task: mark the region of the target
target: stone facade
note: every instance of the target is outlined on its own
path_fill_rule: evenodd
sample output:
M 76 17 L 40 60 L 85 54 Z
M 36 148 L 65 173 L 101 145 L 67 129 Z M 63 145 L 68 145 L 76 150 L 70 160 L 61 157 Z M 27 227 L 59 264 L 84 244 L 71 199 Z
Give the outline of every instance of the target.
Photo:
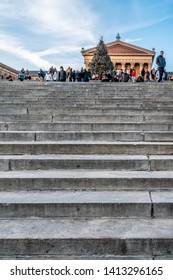
M 146 71 L 148 68 L 149 72 L 152 68 L 153 61 L 155 56 L 155 52 L 153 49 L 152 51 L 147 49 L 143 48 L 127 43 L 124 42 L 120 40 L 116 40 L 116 41 L 106 44 L 107 50 L 110 57 L 116 69 L 120 69 L 127 70 L 125 69 L 135 68 L 136 70 L 137 75 L 140 74 L 143 67 Z M 96 49 L 96 47 L 93 48 L 85 50 L 83 48 L 81 52 L 84 58 L 84 67 L 89 70 L 89 63 L 92 61 L 93 55 Z

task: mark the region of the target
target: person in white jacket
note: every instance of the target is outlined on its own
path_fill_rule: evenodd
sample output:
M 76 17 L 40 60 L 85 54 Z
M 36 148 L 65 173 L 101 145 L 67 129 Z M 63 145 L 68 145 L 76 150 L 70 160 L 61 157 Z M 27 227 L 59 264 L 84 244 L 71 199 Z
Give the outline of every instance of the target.
M 52 74 L 48 71 L 45 76 L 45 81 L 52 81 Z

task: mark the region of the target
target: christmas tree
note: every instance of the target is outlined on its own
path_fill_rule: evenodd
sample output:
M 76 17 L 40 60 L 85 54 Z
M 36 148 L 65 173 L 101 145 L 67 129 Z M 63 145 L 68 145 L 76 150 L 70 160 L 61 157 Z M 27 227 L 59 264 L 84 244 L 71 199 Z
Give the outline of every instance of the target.
M 108 54 L 106 46 L 103 40 L 103 37 L 101 37 L 99 42 L 96 48 L 96 50 L 93 56 L 92 61 L 89 65 L 89 66 L 93 73 L 96 73 L 101 74 L 106 71 L 109 70 L 113 70 L 114 67 L 112 62 Z

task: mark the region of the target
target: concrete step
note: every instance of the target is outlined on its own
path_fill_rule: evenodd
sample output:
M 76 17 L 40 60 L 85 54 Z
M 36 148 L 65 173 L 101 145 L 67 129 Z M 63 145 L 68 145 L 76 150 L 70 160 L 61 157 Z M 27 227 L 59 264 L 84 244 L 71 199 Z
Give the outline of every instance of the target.
M 161 259 L 166 260 L 172 260 L 173 258 L 173 256 L 171 255 L 154 256 L 150 255 L 145 256 L 141 255 L 135 256 L 137 255 L 120 255 L 122 256 L 116 255 L 91 255 L 60 255 L 52 254 L 50 255 L 46 254 L 28 255 L 23 255 L 17 254 L 19 255 L 7 255 L 9 256 L 0 255 L 0 260 L 156 260 L 154 259 L 159 260 Z
M 169 99 L 165 100 L 156 100 L 153 98 L 144 98 L 146 99 L 138 98 L 132 98 L 126 97 L 126 99 L 124 98 L 106 98 L 101 98 L 95 97 L 93 94 L 93 97 L 89 98 L 81 97 L 75 98 L 71 97 L 66 98 L 64 97 L 63 99 L 59 97 L 55 96 L 50 99 L 45 96 L 45 98 L 32 97 L 25 99 L 24 100 L 21 96 L 21 99 L 16 98 L 11 101 L 11 102 L 8 100 L 4 100 L 0 102 L 0 107 L 1 109 L 4 105 L 7 106 L 20 107 L 18 106 L 32 108 L 40 110 L 41 106 L 48 110 L 49 109 L 55 109 L 63 107 L 75 107 L 73 106 L 80 108 L 93 107 L 91 106 L 98 107 L 102 107 L 100 106 L 106 107 L 127 108 L 144 108 L 148 109 L 153 108 L 153 109 L 164 108 L 168 107 L 171 108 L 173 107 L 173 101 Z
M 60 170 L 28 171 L 20 171 L 0 172 L 0 190 L 3 191 L 26 190 L 29 191 L 34 190 L 38 190 L 42 191 L 47 190 L 69 190 L 73 191 L 80 190 L 86 191 L 95 190 L 99 191 L 126 190 L 145 190 L 149 191 L 158 190 L 172 190 L 173 179 L 173 175 L 172 171 L 132 171 L 92 170 L 83 169 L 77 170 L 73 169 L 73 170 L 68 169 L 64 170 Z
M 20 110 L 20 108 L 8 109 L 6 112 L 5 110 L 1 111 L 0 118 L 6 115 L 33 115 L 33 119 L 35 115 L 35 121 L 37 116 L 40 118 L 40 115 L 55 116 L 54 122 L 64 120 L 62 115 L 68 115 L 64 117 L 67 119 L 69 115 L 75 115 L 76 120 L 82 115 L 89 115 L 93 118 L 99 116 L 104 120 L 111 118 L 109 116 L 114 114 L 117 119 L 116 115 L 127 115 L 125 122 L 129 122 L 130 117 L 127 116 L 133 115 L 135 120 L 138 114 L 139 120 L 141 116 L 148 115 L 152 117 L 154 123 L 157 120 L 152 116 L 159 115 L 162 123 L 161 116 L 173 115 L 173 107 L 155 107 L 153 106 L 149 108 L 143 107 L 145 108 L 131 107 L 105 107 L 107 106 L 97 107 L 88 105 L 85 107 L 77 106 L 79 107 L 73 106 L 65 106 L 64 104 L 60 104 L 59 107 L 54 108 L 52 105 L 50 108 L 46 108 L 43 103 L 42 108 L 36 107 L 31 107 L 27 105 Z M 86 122 L 89 117 L 81 117 L 82 120 Z M 115 123 L 115 118 L 111 121 Z M 172 121 L 171 117 L 169 117 L 169 120 Z M 69 119 L 69 123 L 73 120 Z M 62 116 L 58 118 L 59 114 Z M 142 120 L 146 121 L 144 118 Z M 137 118 L 137 122 L 139 121 Z M 43 110 L 44 107 L 44 112 Z
M 148 142 L 155 141 L 153 142 L 159 141 L 157 142 L 161 141 L 166 142 L 173 141 L 173 133 L 170 131 L 151 131 L 153 132 L 149 131 L 151 132 L 144 132 L 144 141 L 150 141 Z
M 173 155 L 153 155 L 149 156 L 139 155 L 116 155 L 112 154 L 108 155 L 75 155 L 71 154 L 67 155 L 60 154 L 54 155 L 45 154 L 35 155 L 30 155 L 21 155 L 17 156 L 13 155 L 0 155 L 0 171 L 7 171 L 30 170 L 44 170 L 67 169 L 94 169 L 115 170 L 119 171 L 123 170 L 140 171 L 145 171 L 149 170 L 154 171 L 169 171 L 173 170 Z
M 37 123 L 39 122 L 46 123 L 55 122 L 53 123 L 64 122 L 83 122 L 87 123 L 92 122 L 107 123 L 111 122 L 112 123 L 119 123 L 123 122 L 127 123 L 131 122 L 132 123 L 153 123 L 151 124 L 157 123 L 161 124 L 162 123 L 169 123 L 171 124 L 173 120 L 173 115 L 164 115 L 156 113 L 155 115 L 145 114 L 130 114 L 118 114 L 106 115 L 102 114 L 94 115 L 83 115 L 77 114 L 73 113 L 75 114 L 71 114 L 47 115 L 33 115 L 27 114 L 23 115 L 13 115 L 13 117 L 10 116 L 12 115 L 0 115 L 1 129 L 2 130 L 4 129 L 5 123 L 14 122 L 12 123 L 18 122 L 22 122 L 26 123 L 31 122 Z
M 38 107 L 45 106 L 45 108 L 56 108 L 62 106 L 62 105 L 67 106 L 75 106 L 79 107 L 94 106 L 101 106 L 108 107 L 112 106 L 117 107 L 144 107 L 149 108 L 166 107 L 164 106 L 172 107 L 173 105 L 172 96 L 167 95 L 161 96 L 139 96 L 135 94 L 134 96 L 130 95 L 117 95 L 117 94 L 105 96 L 100 96 L 94 93 L 90 95 L 86 95 L 79 93 L 75 95 L 73 93 L 66 95 L 62 91 L 62 93 L 51 94 L 51 97 L 47 94 L 41 95 L 35 94 L 29 94 L 18 96 L 13 96 L 12 100 L 12 95 L 6 96 L 0 96 L 0 108 L 4 105 L 9 106 L 21 106 Z
M 111 132 L 125 131 L 123 132 L 130 131 L 140 131 L 138 132 L 145 131 L 173 131 L 173 123 L 141 123 L 125 122 L 121 123 L 111 122 L 106 123 L 106 122 L 101 123 L 101 122 L 92 123 L 82 122 L 59 122 L 55 123 L 51 122 L 46 123 L 34 122 L 10 122 L 6 123 L 0 123 L 0 127 L 1 131 L 55 131 L 59 131 L 63 132 L 67 131 L 76 132 L 74 131 L 82 132 L 87 131 L 85 132 L 92 131 L 100 132 L 104 131 Z
M 22 219 L 0 219 L 0 255 L 4 257 L 13 255 L 18 256 L 26 256 L 28 255 L 37 257 L 37 255 L 58 255 L 62 257 L 72 255 L 77 256 L 81 255 L 91 257 L 95 255 L 126 256 L 157 256 L 173 255 L 173 219 L 144 219 L 138 218 L 134 219 L 118 218 L 105 218 L 72 220 L 64 219 Z
M 121 92 L 123 87 L 124 91 L 135 91 L 139 92 L 142 91 L 151 92 L 155 90 L 155 93 L 158 94 L 162 91 L 164 91 L 164 92 L 169 89 L 172 89 L 172 82 L 168 81 L 163 81 L 165 82 L 161 84 L 155 83 L 157 82 L 143 83 L 102 83 L 99 81 L 91 81 L 88 83 L 68 83 L 70 82 L 61 83 L 57 82 L 57 83 L 53 82 L 45 83 L 40 83 L 37 81 L 23 81 L 23 84 L 19 81 L 14 81 L 11 85 L 10 83 L 5 81 L 6 80 L 2 80 L 0 83 L 1 86 L 0 89 L 4 91 L 4 87 L 8 90 L 14 89 L 14 91 L 20 89 L 21 91 L 30 89 L 35 88 L 37 91 L 45 88 L 50 91 L 54 89 L 63 90 L 63 88 L 65 92 L 69 90 L 79 90 L 77 89 L 84 90 L 90 90 L 99 89 L 99 92 L 104 92 L 105 90 L 109 92 L 113 90 L 120 92 Z
M 52 122 L 53 120 L 53 116 L 51 115 L 38 115 L 38 116 L 26 114 L 20 114 L 12 115 L 12 116 L 7 114 L 7 116 L 5 113 L 4 115 L 0 115 L 0 118 L 1 128 L 3 123 L 5 125 L 4 123 L 9 122 L 26 122 L 24 123 L 29 122 L 38 122 L 36 123 L 41 122 L 45 123 L 48 122 Z
M 47 192 L 49 191 L 41 192 L 28 192 L 22 191 L 20 192 L 0 192 L 0 218 L 24 218 L 32 217 L 49 218 L 64 217 L 68 218 L 91 217 L 129 217 L 133 218 L 140 217 L 146 217 L 151 218 L 154 210 L 152 204 L 149 192 L 107 192 L 109 191 L 101 192 L 65 192 L 61 191 L 55 192 L 56 191 Z M 173 216 L 173 213 L 170 211 L 169 206 L 168 207 L 165 201 L 164 213 Z
M 36 133 L 34 132 L 28 132 L 30 131 L 25 132 L 21 132 L 17 131 L 13 132 L 5 131 L 0 131 L 0 141 L 7 141 L 11 142 L 16 141 L 35 141 L 36 137 Z
M 29 131 L 21 132 L 17 131 L 13 132 L 9 131 L 1 132 L 0 130 L 0 141 L 73 141 L 77 140 L 86 141 L 127 141 L 144 141 L 144 133 L 140 132 L 131 131 L 127 132 L 112 132 L 108 131 L 102 132 L 96 131 L 90 132 L 92 131 L 80 132 L 76 131 L 60 132 L 62 131 L 54 132 L 50 131 L 42 132 L 33 132 Z M 164 134 L 162 134 L 162 138 L 164 142 Z M 152 139 L 152 137 L 149 138 Z M 146 136 L 147 138 L 147 133 Z
M 9 141 L 10 142 L 0 141 L 0 155 L 16 155 L 33 154 L 37 155 L 42 154 L 72 154 L 85 155 L 98 154 L 102 155 L 109 154 L 107 155 L 113 154 L 122 155 L 120 154 L 129 155 L 173 155 L 173 142 L 123 142 L 119 141 L 114 143 L 110 142 L 78 141 L 58 141 L 60 142 L 52 141 L 41 141 L 43 142 L 36 141 L 30 142 L 32 141 L 13 141 L 15 142 Z
M 110 122 L 114 123 L 118 122 L 122 122 L 129 123 L 127 122 L 140 123 L 160 123 L 172 123 L 173 121 L 173 115 L 160 115 L 156 113 L 155 115 L 145 114 L 133 115 L 135 114 L 123 114 L 125 115 L 117 114 L 105 115 L 103 114 L 93 115 L 65 114 L 54 115 L 53 118 L 53 122 L 60 122 L 64 121 L 71 122 Z M 0 119 L 1 121 L 1 116 Z M 5 117 L 4 120 L 5 122 Z
M 59 217 L 74 218 L 85 217 L 89 218 L 104 217 L 114 217 L 135 218 L 139 217 L 144 218 L 144 217 L 153 218 L 173 218 L 173 191 L 152 192 L 142 191 L 138 192 L 134 191 L 125 191 L 83 192 L 46 191 L 42 192 L 32 191 L 28 192 L 24 191 L 16 192 L 0 192 L 0 219 L 15 218 L 27 218 L 31 217 L 40 218 L 55 218 Z
M 55 85 L 52 87 L 47 86 L 39 87 L 35 84 L 35 85 L 27 87 L 25 84 L 23 88 L 20 84 L 18 87 L 6 87 L 0 88 L 1 93 L 1 97 L 7 97 L 12 96 L 21 98 L 22 96 L 25 98 L 32 96 L 37 97 L 44 97 L 46 96 L 50 98 L 53 97 L 76 97 L 76 99 L 78 95 L 79 98 L 84 97 L 90 97 L 94 95 L 95 97 L 112 98 L 120 97 L 119 98 L 127 97 L 131 96 L 133 98 L 139 97 L 141 99 L 153 97 L 155 99 L 159 96 L 158 100 L 165 100 L 164 97 L 171 97 L 173 92 L 171 83 L 168 87 L 161 88 L 155 85 L 150 89 L 145 83 L 144 87 L 139 88 L 139 87 L 132 86 L 128 88 L 123 83 L 119 86 L 114 85 L 111 87 L 110 83 L 107 87 L 95 85 L 94 87 L 89 84 L 84 87 L 80 84 L 77 88 L 74 84 L 69 84 L 68 89 L 64 84 L 62 87 L 58 85 L 58 86 Z
M 20 131 L 10 132 L 3 131 L 1 132 L 0 133 L 0 141 L 72 141 L 76 140 L 93 141 L 91 140 L 98 141 L 126 141 L 128 138 L 128 141 L 143 141 L 144 139 L 144 134 L 141 132 L 108 132 L 76 132 L 71 131 L 67 132 L 48 132 L 50 131 L 44 132 L 29 132 L 31 131 L 19 132 Z
M 112 141 L 110 142 L 119 141 L 129 141 L 127 142 L 133 141 L 133 142 L 137 141 L 156 142 L 167 142 L 172 141 L 173 137 L 173 132 L 163 131 L 146 132 L 140 131 L 118 131 L 114 132 L 110 131 L 90 131 L 80 132 L 74 131 L 76 132 L 70 131 L 66 132 L 52 132 L 48 131 L 50 132 L 36 132 L 35 135 L 35 140 L 38 141 L 76 141 L 74 140 L 81 141 Z M 19 140 L 19 138 L 21 142 L 22 138 L 24 141 L 33 140 L 34 140 L 34 136 L 32 132 L 28 133 L 27 131 L 25 136 L 24 133 L 19 133 L 18 132 L 18 136 L 21 134 L 21 137 L 18 137 L 15 133 L 11 133 L 14 134 L 14 138 L 10 136 L 10 131 L 9 133 L 5 133 L 1 134 L 0 132 L 0 140 L 3 141 L 10 141 L 10 139 Z M 2 134 L 2 139 L 1 137 Z
M 150 169 L 153 171 L 162 171 L 160 170 L 166 171 L 166 170 L 168 171 L 173 170 L 173 156 L 171 155 L 162 155 L 156 156 L 158 155 L 153 155 L 149 157 L 150 163 Z
M 52 115 L 65 114 L 81 114 L 85 115 L 88 114 L 92 115 L 105 114 L 109 115 L 112 114 L 139 114 L 137 115 L 144 114 L 148 114 L 153 115 L 160 114 L 162 115 L 173 114 L 173 107 L 169 107 L 145 108 L 137 106 L 129 107 L 118 107 L 112 106 L 108 107 L 104 106 L 95 106 L 75 107 L 77 106 L 64 107 L 60 106 L 62 107 L 52 108 L 44 108 L 44 114 Z M 28 107 L 27 110 L 28 114 L 37 115 L 42 115 L 43 113 L 43 107 L 38 107 L 36 108 L 32 107 Z M 4 114 L 6 112 L 3 112 L 3 116 Z M 10 115 L 10 110 L 9 113 Z M 15 110 L 14 113 L 15 115 Z
M 21 156 L 3 155 L 0 156 L 0 171 L 6 171 L 29 170 L 36 170 L 71 169 L 102 169 L 107 170 L 105 169 L 116 170 L 134 170 L 144 171 L 149 170 L 150 161 L 147 156 L 143 156 L 113 155 L 64 155 L 60 154 L 56 155 L 51 155 L 25 155 Z
M 172 219 L 173 221 L 173 195 L 172 191 L 170 192 L 154 192 L 150 193 L 150 197 L 153 204 L 152 207 L 152 213 L 154 218 L 161 218 L 165 217 L 165 219 Z
M 24 107 L 19 104 L 20 105 L 13 105 L 13 106 L 11 105 L 10 107 L 4 106 L 4 105 L 0 107 L 0 116 L 3 115 L 18 115 L 16 114 L 20 115 L 27 114 L 28 110 L 27 107 Z
M 87 131 L 83 132 L 77 131 L 67 131 L 63 132 L 59 131 L 54 132 L 50 131 L 46 131 L 42 132 L 36 131 L 0 131 L 0 141 L 46 141 L 85 141 L 97 141 L 101 142 L 108 141 L 112 142 L 116 141 L 133 142 L 137 141 L 156 142 L 172 142 L 173 136 L 173 132 L 163 131 L 144 132 L 142 131 L 100 131 Z

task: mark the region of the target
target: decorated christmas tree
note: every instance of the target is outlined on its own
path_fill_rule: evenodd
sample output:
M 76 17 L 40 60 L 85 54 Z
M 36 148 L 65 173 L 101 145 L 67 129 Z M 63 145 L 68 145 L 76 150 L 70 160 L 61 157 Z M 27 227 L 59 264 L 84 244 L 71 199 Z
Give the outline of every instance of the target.
M 89 65 L 89 67 L 92 71 L 92 72 L 100 74 L 108 70 L 113 70 L 114 67 L 112 62 L 108 54 L 106 46 L 103 40 L 103 37 L 101 37 L 99 42 L 96 48 L 96 50 L 93 56 L 92 61 Z

